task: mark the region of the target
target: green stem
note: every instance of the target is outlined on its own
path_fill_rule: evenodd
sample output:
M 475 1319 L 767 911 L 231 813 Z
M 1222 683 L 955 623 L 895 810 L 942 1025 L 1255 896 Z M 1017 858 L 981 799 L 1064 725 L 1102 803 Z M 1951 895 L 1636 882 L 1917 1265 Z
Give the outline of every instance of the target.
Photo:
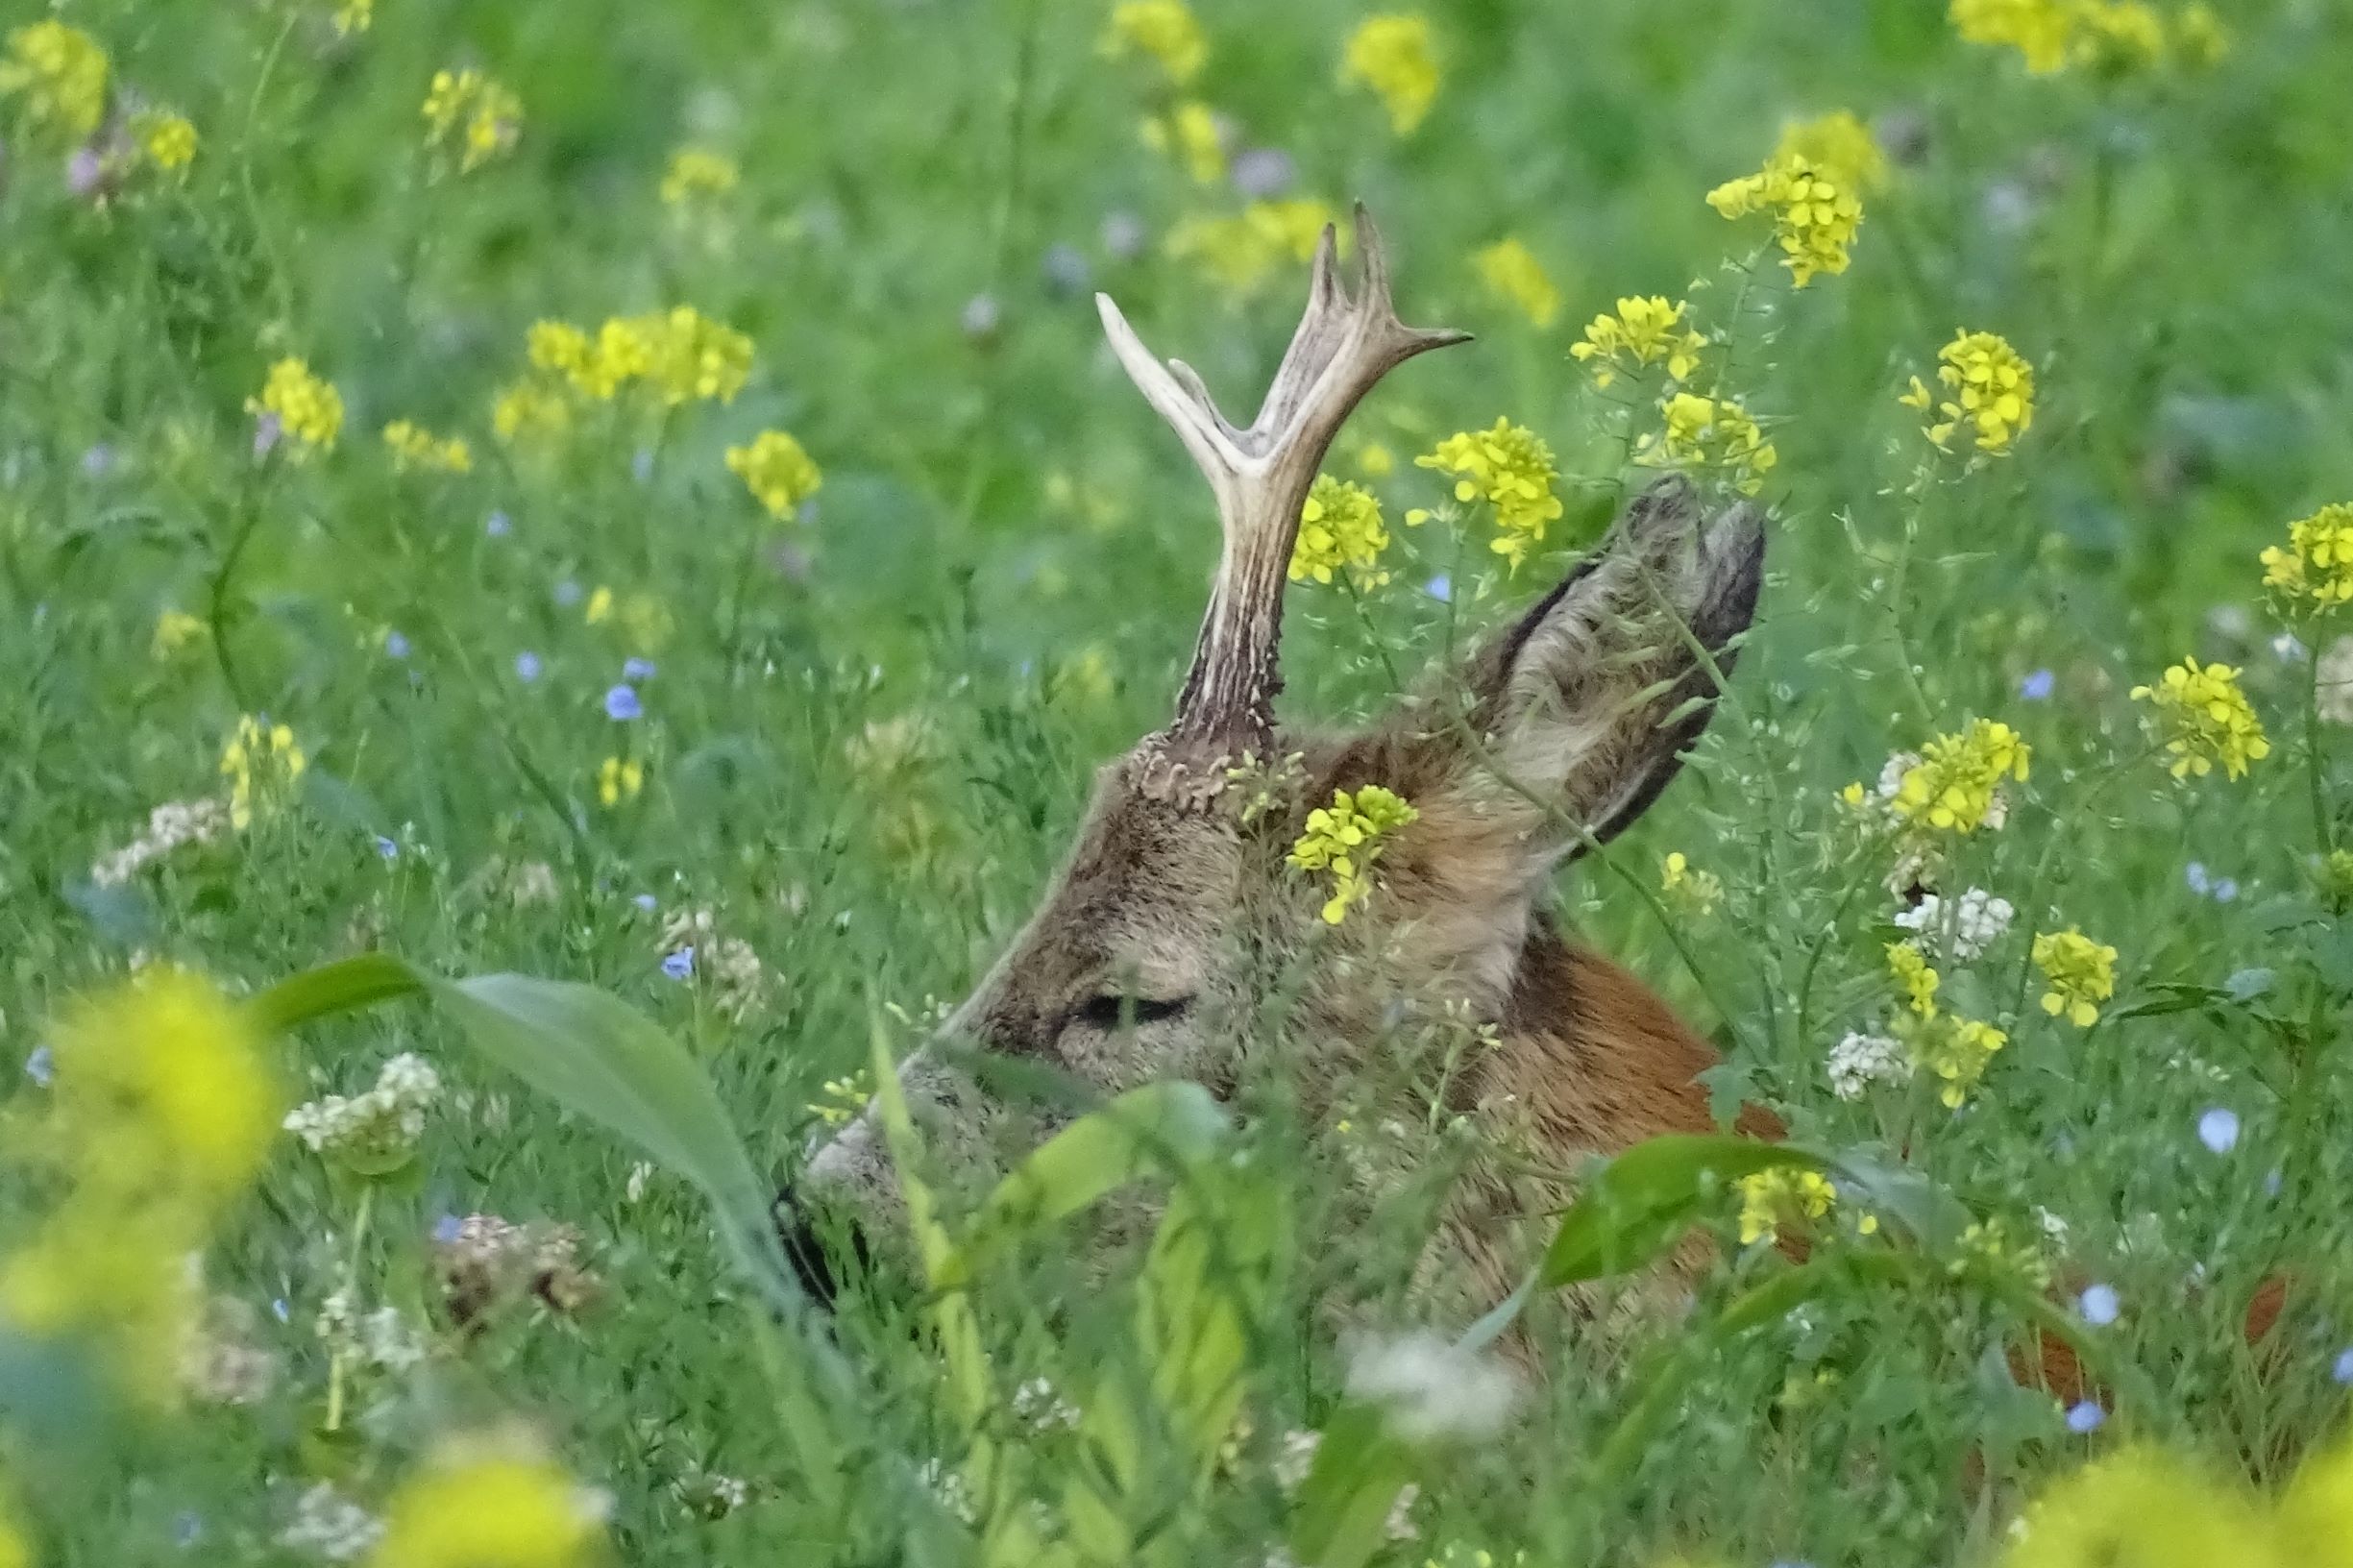
M 340 1286 L 348 1310 L 356 1311 L 357 1285 L 362 1252 L 372 1220 L 376 1185 L 372 1180 L 364 1183 L 354 1223 L 352 1239 Z M 350 1356 L 349 1346 L 338 1344 L 332 1354 L 324 1431 L 332 1434 L 342 1427 Z

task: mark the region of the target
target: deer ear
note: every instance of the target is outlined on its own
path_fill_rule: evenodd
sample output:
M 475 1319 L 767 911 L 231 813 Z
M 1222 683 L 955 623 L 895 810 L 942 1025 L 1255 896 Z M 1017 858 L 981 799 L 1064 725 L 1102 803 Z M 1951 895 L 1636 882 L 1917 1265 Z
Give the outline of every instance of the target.
M 1761 577 L 1764 527 L 1757 508 L 1741 502 L 1710 518 L 1690 481 L 1674 476 L 1655 482 L 1632 502 L 1601 546 L 1479 657 L 1470 673 L 1472 709 L 1504 783 L 1536 821 L 1530 840 L 1549 855 L 1606 841 L 1631 824 L 1667 786 L 1711 716 L 1719 687 L 1753 617 Z M 1530 796 L 1552 809 L 1538 813 Z

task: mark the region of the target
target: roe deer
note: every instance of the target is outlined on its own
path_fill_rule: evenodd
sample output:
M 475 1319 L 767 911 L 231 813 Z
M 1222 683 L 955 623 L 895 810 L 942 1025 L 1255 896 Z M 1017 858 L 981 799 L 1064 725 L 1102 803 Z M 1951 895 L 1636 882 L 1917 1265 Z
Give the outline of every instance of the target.
M 1394 313 L 1382 240 L 1360 206 L 1354 218 L 1362 279 L 1352 294 L 1339 280 L 1331 227 L 1315 251 L 1306 311 L 1252 424 L 1231 424 L 1188 365 L 1153 358 L 1108 296 L 1096 302 L 1114 352 L 1146 400 L 1173 428 L 1215 494 L 1224 550 L 1193 656 L 1168 725 L 1103 768 L 1069 858 L 1024 929 L 942 1032 L 946 1041 L 1052 1064 L 1107 1093 L 1179 1075 L 1227 1092 L 1264 1041 L 1267 998 L 1284 997 L 1287 1059 L 1308 1109 L 1378 1067 L 1371 1055 L 1396 1034 L 1398 1000 L 1492 1029 L 1445 1091 L 1449 1111 L 1493 1121 L 1554 1173 L 1659 1133 L 1713 1126 L 1697 1074 L 1717 1060 L 1711 1048 L 1628 971 L 1559 935 L 1545 910 L 1547 886 L 1562 861 L 1623 831 L 1660 795 L 1702 728 L 1757 600 L 1764 536 L 1760 513 L 1742 503 L 1710 517 L 1689 481 L 1664 478 L 1632 502 L 1606 539 L 1526 613 L 1372 729 L 1330 737 L 1283 734 L 1273 711 L 1284 587 L 1309 489 L 1342 421 L 1385 374 L 1421 353 L 1468 340 L 1466 333 L 1407 328 Z M 1326 893 L 1285 862 L 1309 812 L 1363 784 L 1385 785 L 1419 810 L 1385 842 L 1373 894 L 1334 926 L 1318 917 Z M 1514 1218 L 1557 1205 L 1557 1180 L 1536 1197 L 1477 1171 L 1452 1204 L 1439 1238 L 1463 1287 L 1493 1303 L 1531 1259 L 1512 1237 Z M 868 1217 L 895 1198 L 887 1154 L 871 1109 L 812 1153 L 798 1196 L 846 1190 Z M 994 1113 L 970 1082 L 924 1049 L 899 1074 L 918 1117 L 953 1140 Z M 795 1248 L 821 1292 L 830 1287 L 805 1233 Z

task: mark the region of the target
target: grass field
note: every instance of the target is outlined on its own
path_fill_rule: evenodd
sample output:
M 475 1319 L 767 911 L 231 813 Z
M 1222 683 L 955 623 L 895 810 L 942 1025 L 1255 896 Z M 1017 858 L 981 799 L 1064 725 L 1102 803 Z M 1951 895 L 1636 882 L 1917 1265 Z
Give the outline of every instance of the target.
M 27 1 L 0 70 L 0 1565 L 361 1561 L 391 1568 L 726 1563 L 1926 1564 L 2353 1564 L 2353 1461 L 2338 1439 L 2352 1371 L 2353 995 L 2353 31 L 2327 1 L 1729 5 L 1465 1 L 1379 22 L 1325 0 L 717 5 Z M 1290 590 L 1287 712 L 1343 723 L 1552 585 L 1659 467 L 1770 506 L 1768 585 L 1739 673 L 1691 767 L 1636 829 L 1560 875 L 1564 920 L 1636 969 L 1720 1044 L 1716 1106 L 1773 1108 L 1837 1190 L 1778 1165 L 1739 1187 L 1666 1169 L 1659 1245 L 1695 1224 L 1721 1243 L 1687 1320 L 1597 1331 L 1538 1290 L 1514 1333 L 1543 1375 L 1471 1348 L 1413 1278 L 1458 1128 L 1302 1127 L 1277 1083 L 1228 1120 L 1166 1095 L 1164 1141 L 1091 1163 L 1170 1201 L 1161 1238 L 1080 1243 L 1089 1216 L 997 1225 L 944 1188 L 931 1285 L 902 1263 L 820 1319 L 802 1309 L 763 1228 L 766 1197 L 990 964 L 1050 875 L 1096 765 L 1165 721 L 1216 551 L 1207 489 L 1102 346 L 1095 289 L 1238 406 L 1289 333 L 1316 230 L 1361 199 L 1388 236 L 1404 315 L 1479 336 L 1399 371 L 1357 414 L 1325 467 L 1381 502 L 1385 551 Z M 1419 457 L 1506 418 L 1547 442 L 1557 518 L 1519 530 Z M 2083 1359 L 2088 1383 L 2022 1387 L 2010 1353 L 2039 1333 Z M 1571 1215 L 1630 1256 L 1638 1226 L 1592 1205 Z M 1363 1223 L 1351 1172 L 1405 1169 Z

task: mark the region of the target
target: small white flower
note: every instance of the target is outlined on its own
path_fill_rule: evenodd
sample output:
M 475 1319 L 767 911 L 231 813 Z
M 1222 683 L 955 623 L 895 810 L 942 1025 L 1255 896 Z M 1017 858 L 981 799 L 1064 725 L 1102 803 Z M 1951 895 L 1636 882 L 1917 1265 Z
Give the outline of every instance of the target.
M 91 881 L 102 888 L 122 884 L 147 865 L 188 843 L 212 843 L 228 829 L 231 821 L 227 805 L 216 798 L 168 802 L 152 810 L 145 834 L 124 847 L 101 858 L 90 870 Z
M 1918 934 L 1933 957 L 1964 964 L 1977 958 L 2008 930 L 2016 915 L 2013 904 L 1979 888 L 1971 888 L 1950 904 L 1935 894 L 1924 894 L 1916 906 L 1894 917 L 1895 925 Z
M 979 1514 L 961 1472 L 935 1458 L 926 1461 L 919 1472 L 919 1479 L 938 1499 L 946 1509 L 968 1525 L 977 1524 Z
M 290 1551 L 331 1562 L 347 1562 L 359 1558 L 374 1548 L 383 1533 L 383 1525 L 368 1511 L 341 1496 L 331 1483 L 321 1482 L 306 1489 L 298 1501 L 291 1520 L 277 1537 L 279 1544 Z
M 1050 1380 L 1041 1377 L 1028 1380 L 1017 1388 L 1012 1402 L 1015 1414 L 1034 1431 L 1042 1433 L 1054 1430 L 1073 1430 L 1080 1424 L 1081 1410 L 1061 1395 Z
M 1311 1473 L 1315 1456 L 1319 1449 L 1322 1434 L 1318 1432 L 1294 1429 L 1286 1433 L 1280 1440 L 1280 1451 L 1270 1463 L 1271 1476 L 1287 1498 L 1295 1493 Z
M 395 1375 L 404 1373 L 423 1361 L 426 1355 L 426 1346 L 421 1336 L 409 1327 L 396 1307 L 385 1306 L 367 1314 L 358 1324 L 358 1342 L 363 1355 L 380 1369 Z
M 397 1165 L 423 1135 L 427 1112 L 440 1097 L 442 1084 L 431 1066 L 414 1053 L 402 1053 L 384 1064 L 374 1089 L 352 1098 L 331 1094 L 297 1107 L 285 1115 L 282 1125 L 315 1152 L 378 1165 Z
M 2335 639 L 2319 657 L 2316 668 L 2318 715 L 2324 720 L 2338 724 L 2353 724 L 2353 634 Z
M 1512 1375 L 1498 1360 L 1460 1350 L 1429 1331 L 1416 1331 L 1400 1336 L 1361 1341 L 1353 1350 L 1346 1379 L 1350 1396 L 1385 1407 L 1389 1428 L 1409 1442 L 1423 1442 L 1451 1437 L 1473 1438 L 1494 1434 L 1507 1417 L 1519 1392 Z
M 1835 1095 L 1844 1100 L 1860 1099 L 1874 1084 L 1900 1085 L 1909 1081 L 1914 1068 L 1900 1041 L 1889 1037 L 1850 1032 L 1830 1050 L 1826 1072 Z

